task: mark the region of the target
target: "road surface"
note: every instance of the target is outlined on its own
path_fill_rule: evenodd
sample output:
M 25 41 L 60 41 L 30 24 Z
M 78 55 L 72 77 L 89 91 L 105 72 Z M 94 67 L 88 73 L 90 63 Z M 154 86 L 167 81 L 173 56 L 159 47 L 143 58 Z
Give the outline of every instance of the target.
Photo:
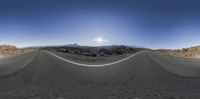
M 112 65 L 94 67 L 82 66 L 70 63 L 52 55 L 44 51 L 38 51 L 20 56 L 10 59 L 0 60 L 0 99 L 200 99 L 200 60 L 180 59 L 164 56 L 152 51 L 146 51 L 140 52 L 130 58 L 115 64 L 110 64 Z

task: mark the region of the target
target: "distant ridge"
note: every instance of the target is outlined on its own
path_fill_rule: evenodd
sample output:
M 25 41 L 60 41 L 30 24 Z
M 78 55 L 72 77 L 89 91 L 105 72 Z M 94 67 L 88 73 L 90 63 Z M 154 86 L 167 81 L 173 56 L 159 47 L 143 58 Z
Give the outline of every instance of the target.
M 73 47 L 80 46 L 76 43 L 71 44 L 65 45 L 68 46 L 75 46 Z
M 44 46 L 46 45 L 42 46 L 38 46 L 26 47 L 29 48 L 54 48 L 65 47 L 69 47 L 84 48 L 113 48 L 120 47 L 135 48 L 141 48 L 148 49 L 146 48 L 141 46 L 133 45 L 108 45 L 96 46 L 84 45 L 80 45 L 76 43 L 71 43 L 73 44 L 59 45 L 50 45 Z

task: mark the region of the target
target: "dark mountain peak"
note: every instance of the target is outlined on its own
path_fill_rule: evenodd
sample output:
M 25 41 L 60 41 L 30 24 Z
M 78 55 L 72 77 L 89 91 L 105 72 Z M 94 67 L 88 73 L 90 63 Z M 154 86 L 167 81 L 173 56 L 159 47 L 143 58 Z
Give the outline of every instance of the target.
M 69 44 L 66 46 L 80 46 L 76 43 L 72 43 L 74 44 Z

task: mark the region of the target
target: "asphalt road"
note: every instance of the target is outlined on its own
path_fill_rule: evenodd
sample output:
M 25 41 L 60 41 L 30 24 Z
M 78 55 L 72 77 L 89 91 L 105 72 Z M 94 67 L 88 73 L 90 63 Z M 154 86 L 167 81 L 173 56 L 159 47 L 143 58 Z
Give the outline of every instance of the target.
M 152 51 L 144 51 L 128 59 L 118 63 L 105 66 L 101 67 L 90 67 L 77 65 L 67 62 L 52 55 L 43 51 L 39 51 L 9 59 L 0 60 L 0 99 L 200 99 L 200 60 L 183 59 L 173 58 L 164 56 Z

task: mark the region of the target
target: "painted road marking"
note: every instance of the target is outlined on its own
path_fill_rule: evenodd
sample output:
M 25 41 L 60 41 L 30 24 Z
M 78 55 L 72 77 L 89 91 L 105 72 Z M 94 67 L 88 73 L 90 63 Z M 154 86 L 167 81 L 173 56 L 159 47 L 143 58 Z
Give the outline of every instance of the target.
M 45 51 L 48 53 L 53 56 L 62 60 L 70 63 L 73 64 L 81 66 L 93 67 L 97 67 L 106 66 L 112 65 L 122 62 L 131 58 L 143 52 L 143 51 L 138 52 L 130 56 L 125 58 L 118 61 L 113 62 L 104 64 L 86 64 L 74 62 L 63 58 L 57 55 L 52 53 L 53 52 Z

